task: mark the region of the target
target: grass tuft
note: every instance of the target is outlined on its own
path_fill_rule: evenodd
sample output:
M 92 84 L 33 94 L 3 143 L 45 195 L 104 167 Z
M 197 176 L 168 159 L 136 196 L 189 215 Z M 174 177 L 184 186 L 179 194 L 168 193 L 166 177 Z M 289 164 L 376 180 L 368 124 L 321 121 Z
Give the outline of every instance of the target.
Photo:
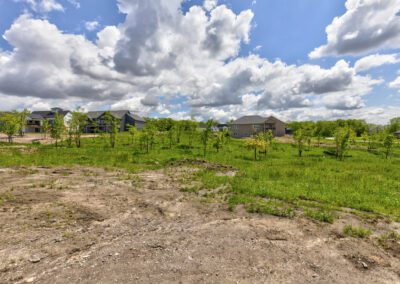
M 372 231 L 368 229 L 360 227 L 355 227 L 351 225 L 347 225 L 343 230 L 343 232 L 346 236 L 350 236 L 356 238 L 365 238 L 371 235 L 372 233 Z

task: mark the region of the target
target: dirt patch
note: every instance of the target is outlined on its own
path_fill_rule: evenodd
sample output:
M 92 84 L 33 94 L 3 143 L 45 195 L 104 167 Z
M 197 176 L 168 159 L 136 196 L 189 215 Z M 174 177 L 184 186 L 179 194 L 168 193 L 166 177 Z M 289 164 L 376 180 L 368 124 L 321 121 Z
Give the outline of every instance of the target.
M 0 179 L 3 184 L 0 191 L 4 199 L 0 205 L 0 283 L 7 283 L 173 283 L 177 282 L 190 283 L 206 282 L 211 283 L 399 283 L 400 259 L 371 241 L 339 236 L 340 220 L 331 225 L 325 225 L 302 218 L 289 219 L 248 213 L 240 207 L 234 212 L 230 212 L 224 202 L 205 203 L 201 194 L 182 192 L 181 178 L 189 179 L 196 172 L 185 163 L 168 170 L 149 171 L 135 175 L 122 171 L 113 172 L 91 168 L 42 168 L 0 169 Z

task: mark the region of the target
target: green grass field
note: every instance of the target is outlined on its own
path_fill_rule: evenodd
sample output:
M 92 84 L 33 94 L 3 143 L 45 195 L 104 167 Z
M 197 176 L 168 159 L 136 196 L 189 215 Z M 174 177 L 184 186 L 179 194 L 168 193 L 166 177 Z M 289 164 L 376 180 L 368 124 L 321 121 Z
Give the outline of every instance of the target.
M 215 176 L 215 170 L 202 170 L 197 174 L 206 188 L 215 188 L 224 184 L 229 185 L 230 193 L 229 203 L 232 209 L 238 204 L 247 204 L 248 211 L 270 213 L 274 215 L 283 215 L 289 212 L 291 208 L 307 208 L 307 216 L 332 222 L 329 211 L 343 207 L 359 210 L 361 215 L 365 212 L 389 217 L 396 220 L 400 220 L 400 147 L 396 146 L 392 157 L 386 160 L 379 150 L 372 153 L 362 149 L 354 149 L 349 151 L 344 161 L 338 161 L 332 156 L 326 153 L 327 148 L 312 147 L 306 151 L 302 158 L 298 157 L 296 147 L 290 144 L 277 144 L 275 148 L 270 150 L 265 158 L 262 154 L 260 160 L 254 161 L 252 151 L 245 148 L 243 140 L 233 140 L 218 153 L 210 147 L 206 157 L 202 156 L 202 148 L 197 139 L 192 149 L 186 146 L 187 140 L 184 136 L 180 145 L 174 145 L 171 149 L 159 143 L 147 154 L 139 150 L 136 143 L 130 145 L 128 134 L 120 134 L 116 148 L 109 148 L 106 138 L 85 138 L 82 142 L 82 148 L 56 148 L 52 145 L 26 145 L 27 148 L 10 147 L 4 143 L 0 144 L 0 166 L 50 166 L 79 165 L 109 168 L 121 168 L 134 172 L 142 170 L 162 168 L 171 162 L 186 158 L 205 159 L 210 162 L 232 166 L 239 170 L 235 177 Z M 309 208 L 320 211 L 309 212 Z

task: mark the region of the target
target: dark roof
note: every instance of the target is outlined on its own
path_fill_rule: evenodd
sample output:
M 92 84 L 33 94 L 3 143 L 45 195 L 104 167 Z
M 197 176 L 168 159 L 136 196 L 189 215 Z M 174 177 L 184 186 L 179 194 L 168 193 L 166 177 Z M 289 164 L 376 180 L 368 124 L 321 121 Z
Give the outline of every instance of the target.
M 253 115 L 251 116 L 244 116 L 232 122 L 232 124 L 240 125 L 253 124 L 262 124 L 266 122 L 268 120 L 272 118 L 273 119 L 280 121 L 280 120 L 272 116 L 268 117 L 264 117 L 257 115 Z
M 137 115 L 131 113 L 127 114 L 132 118 L 137 121 L 146 122 L 144 121 L 146 120 L 141 117 Z
M 42 119 L 55 118 L 55 117 L 57 113 L 62 115 L 64 116 L 66 115 L 71 111 L 67 110 L 61 110 L 57 111 L 33 111 L 29 116 L 29 118 L 34 119 Z
M 125 115 L 129 115 L 131 117 L 135 120 L 144 122 L 144 119 L 137 115 L 130 113 L 130 111 L 128 110 L 118 110 L 114 111 L 109 111 L 115 118 L 122 119 Z M 92 112 L 88 112 L 87 115 L 90 119 L 96 119 L 102 116 L 106 111 L 90 111 Z
M 395 132 L 393 133 L 395 134 L 400 134 L 400 130 Z

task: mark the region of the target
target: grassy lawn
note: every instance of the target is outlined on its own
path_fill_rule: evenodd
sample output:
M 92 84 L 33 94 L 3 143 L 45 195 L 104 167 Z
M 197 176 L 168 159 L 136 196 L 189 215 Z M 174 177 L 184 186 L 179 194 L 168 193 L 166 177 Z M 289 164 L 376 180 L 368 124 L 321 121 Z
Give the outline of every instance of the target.
M 107 168 L 122 168 L 133 172 L 148 169 L 162 168 L 170 162 L 186 158 L 205 159 L 214 163 L 229 165 L 239 170 L 235 177 L 215 176 L 215 170 L 202 170 L 197 174 L 207 188 L 215 188 L 223 184 L 228 184 L 231 191 L 229 201 L 232 208 L 239 204 L 248 204 L 247 209 L 252 212 L 276 213 L 280 215 L 290 214 L 287 204 L 293 207 L 303 207 L 323 210 L 316 212 L 309 212 L 306 214 L 331 222 L 331 215 L 323 212 L 340 207 L 350 208 L 362 211 L 385 215 L 400 220 L 400 148 L 396 146 L 393 157 L 387 160 L 378 152 L 370 153 L 363 149 L 350 150 L 343 162 L 326 153 L 327 148 L 312 147 L 305 152 L 303 157 L 299 159 L 295 146 L 288 144 L 277 144 L 275 148 L 270 150 L 265 158 L 262 154 L 260 160 L 254 161 L 252 151 L 245 148 L 242 140 L 233 140 L 218 153 L 210 148 L 207 156 L 203 158 L 201 145 L 196 143 L 192 149 L 186 146 L 187 140 L 184 136 L 180 145 L 174 145 L 171 149 L 158 143 L 150 153 L 144 153 L 138 149 L 137 142 L 131 145 L 127 134 L 121 134 L 115 149 L 110 148 L 105 138 L 85 138 L 81 149 L 62 147 L 57 149 L 50 145 L 26 145 L 26 148 L 10 147 L 4 143 L 0 144 L 0 166 L 53 166 L 76 165 L 95 166 Z

